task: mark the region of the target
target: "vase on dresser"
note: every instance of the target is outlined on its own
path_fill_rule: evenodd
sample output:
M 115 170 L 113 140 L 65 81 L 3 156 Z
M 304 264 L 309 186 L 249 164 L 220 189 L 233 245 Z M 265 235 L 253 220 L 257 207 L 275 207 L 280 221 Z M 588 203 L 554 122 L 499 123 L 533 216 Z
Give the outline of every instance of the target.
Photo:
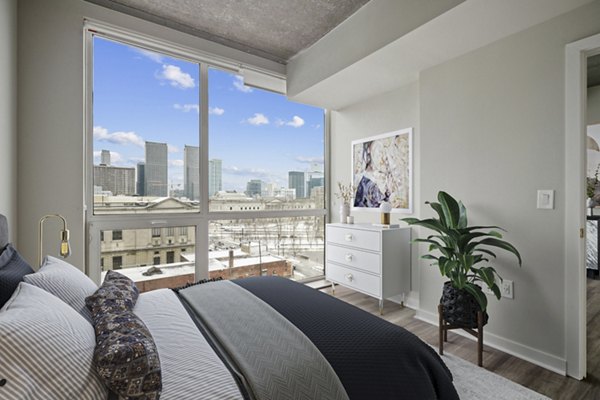
M 340 206 L 340 222 L 344 224 L 348 223 L 347 222 L 347 218 L 350 214 L 350 207 L 349 203 L 342 203 Z

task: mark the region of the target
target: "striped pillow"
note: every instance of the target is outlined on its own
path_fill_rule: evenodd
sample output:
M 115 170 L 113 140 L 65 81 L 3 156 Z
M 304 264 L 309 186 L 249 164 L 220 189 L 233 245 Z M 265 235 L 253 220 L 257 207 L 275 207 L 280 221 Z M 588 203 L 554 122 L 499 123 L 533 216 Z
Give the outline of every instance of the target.
M 42 266 L 39 271 L 33 274 L 27 275 L 22 279 L 26 282 L 43 289 L 59 298 L 73 308 L 92 324 L 91 314 L 85 303 L 85 298 L 93 294 L 99 288 L 93 281 L 77 268 L 66 262 L 51 256 L 47 256 L 44 261 Z
M 21 282 L 11 298 L 0 311 L 0 337 L 2 341 L 2 353 L 0 357 L 0 380 L 6 383 L 0 387 L 0 398 L 7 400 L 36 399 L 78 399 L 85 400 L 106 399 L 108 394 L 94 368 L 93 359 L 95 340 L 94 330 L 88 322 L 70 307 L 50 293 L 29 284 Z

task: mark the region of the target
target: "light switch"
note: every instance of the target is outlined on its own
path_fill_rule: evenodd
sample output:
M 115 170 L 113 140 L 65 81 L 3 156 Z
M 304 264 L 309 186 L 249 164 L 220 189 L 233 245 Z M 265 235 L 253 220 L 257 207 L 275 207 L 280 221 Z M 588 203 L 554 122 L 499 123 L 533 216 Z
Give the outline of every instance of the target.
M 554 209 L 554 190 L 538 190 L 537 193 L 537 208 L 540 209 Z

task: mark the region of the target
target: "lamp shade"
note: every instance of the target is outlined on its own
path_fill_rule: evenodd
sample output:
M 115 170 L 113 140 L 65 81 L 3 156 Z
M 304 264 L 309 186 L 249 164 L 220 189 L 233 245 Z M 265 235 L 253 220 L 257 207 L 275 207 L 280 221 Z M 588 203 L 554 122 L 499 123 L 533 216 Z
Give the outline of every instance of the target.
M 381 203 L 380 204 L 380 211 L 383 213 L 389 213 L 392 211 L 392 207 L 391 203 L 385 201 Z

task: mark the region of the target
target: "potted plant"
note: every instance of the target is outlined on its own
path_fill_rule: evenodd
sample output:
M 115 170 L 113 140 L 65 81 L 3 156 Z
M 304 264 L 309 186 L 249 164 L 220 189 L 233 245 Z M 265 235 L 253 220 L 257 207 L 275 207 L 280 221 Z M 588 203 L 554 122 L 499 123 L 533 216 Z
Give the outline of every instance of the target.
M 444 312 L 444 319 L 452 325 L 472 328 L 477 326 L 477 311 L 484 311 L 484 323 L 487 323 L 487 297 L 479 284 L 485 284 L 499 300 L 502 296 L 497 281 L 502 279 L 490 264 L 490 259 L 496 258 L 496 254 L 490 250 L 490 247 L 502 249 L 516 255 L 520 266 L 522 261 L 518 250 L 511 244 L 503 240 L 499 230 L 504 230 L 496 226 L 468 226 L 466 209 L 462 202 L 456 200 L 446 192 L 440 191 L 438 195 L 438 202 L 426 202 L 437 213 L 438 217 L 425 219 L 409 218 L 402 219 L 410 225 L 417 225 L 433 230 L 435 234 L 414 241 L 429 244 L 429 254 L 424 254 L 422 258 L 434 261 L 432 265 L 437 265 L 442 275 L 450 280 L 445 282 L 441 302 Z

